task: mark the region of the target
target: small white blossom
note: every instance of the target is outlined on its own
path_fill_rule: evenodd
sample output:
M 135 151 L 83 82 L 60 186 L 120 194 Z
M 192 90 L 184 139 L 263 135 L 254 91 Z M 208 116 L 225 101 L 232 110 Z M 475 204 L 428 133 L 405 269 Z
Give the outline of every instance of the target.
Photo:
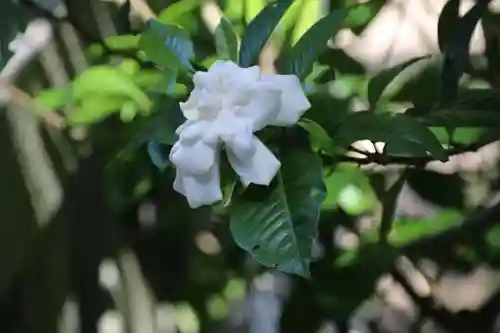
M 196 72 L 193 78 L 195 86 L 187 101 L 179 105 L 187 121 L 176 130 L 179 139 L 171 149 L 170 160 L 176 167 L 176 178 L 174 182 L 174 189 L 186 197 L 190 206 L 194 208 L 212 204 L 222 199 L 219 170 L 219 155 L 223 143 L 230 164 L 245 185 L 252 183 L 262 185 L 269 185 L 280 167 L 280 162 L 274 155 L 253 133 L 269 125 L 280 126 L 289 126 L 297 122 L 302 114 L 309 108 L 310 104 L 302 89 L 299 79 L 293 75 L 272 75 L 261 73 L 259 67 L 242 68 L 230 61 L 216 61 L 207 72 Z

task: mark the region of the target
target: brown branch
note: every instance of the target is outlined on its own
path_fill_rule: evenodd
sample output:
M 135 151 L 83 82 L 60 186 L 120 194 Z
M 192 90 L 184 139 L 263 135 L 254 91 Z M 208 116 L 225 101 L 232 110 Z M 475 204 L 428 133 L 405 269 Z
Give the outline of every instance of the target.
M 332 156 L 321 154 L 324 165 L 330 165 L 338 163 L 353 163 L 358 165 L 364 170 L 370 172 L 385 172 L 409 167 L 417 169 L 424 169 L 444 174 L 449 174 L 462 171 L 472 171 L 481 168 L 486 168 L 485 165 L 491 166 L 500 158 L 497 137 L 465 146 L 448 149 L 445 151 L 450 158 L 447 162 L 436 161 L 432 156 L 421 156 L 417 157 L 407 156 L 399 156 L 362 151 L 353 147 L 348 149 L 355 154 L 348 153 L 343 155 Z

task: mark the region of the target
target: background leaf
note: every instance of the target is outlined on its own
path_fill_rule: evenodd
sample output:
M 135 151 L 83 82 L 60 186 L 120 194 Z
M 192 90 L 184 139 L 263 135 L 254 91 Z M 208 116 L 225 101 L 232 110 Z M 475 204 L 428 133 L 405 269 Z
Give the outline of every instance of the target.
M 445 57 L 441 77 L 441 103 L 446 104 L 452 103 L 458 98 L 459 81 L 468 62 L 469 52 L 469 47 L 472 35 L 483 13 L 487 8 L 489 1 L 477 1 L 473 7 L 461 18 L 457 21 L 457 27 L 451 36 L 448 44 L 444 53 Z
M 216 48 L 219 59 L 230 60 L 236 63 L 238 62 L 238 40 L 237 36 L 232 27 L 231 23 L 224 17 L 222 17 L 220 22 L 215 31 L 215 36 Z
M 386 70 L 382 71 L 371 78 L 368 84 L 368 99 L 371 109 L 375 110 L 380 100 L 387 101 L 391 99 L 402 87 L 407 82 L 416 75 L 422 72 L 428 62 L 429 57 L 418 57 L 405 62 L 399 65 Z
M 449 42 L 450 36 L 452 35 L 455 28 L 459 23 L 460 17 L 459 12 L 460 0 L 448 0 L 442 10 L 439 16 L 438 23 L 438 42 L 441 52 L 445 52 L 447 46 Z
M 322 18 L 312 26 L 292 48 L 289 53 L 285 58 L 281 66 L 281 71 L 285 74 L 293 74 L 297 76 L 301 79 L 305 79 L 312 71 L 314 63 L 321 53 L 326 49 L 328 40 L 341 28 L 344 20 L 349 12 L 345 9 L 340 9 L 332 12 Z
M 285 12 L 292 3 L 292 0 L 277 0 L 264 8 L 249 24 L 246 28 L 242 39 L 239 56 L 239 65 L 242 67 L 248 67 L 252 65 L 281 19 Z

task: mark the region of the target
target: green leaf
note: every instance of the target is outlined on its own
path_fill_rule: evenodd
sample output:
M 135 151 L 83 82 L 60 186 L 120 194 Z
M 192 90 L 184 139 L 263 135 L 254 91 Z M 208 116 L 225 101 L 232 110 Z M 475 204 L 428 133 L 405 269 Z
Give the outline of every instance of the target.
M 322 173 L 322 164 L 320 158 L 311 152 L 296 150 L 285 153 L 281 157 L 282 167 L 272 187 L 251 187 L 247 189 L 240 195 L 233 195 L 232 202 L 229 208 L 230 218 L 230 229 L 237 244 L 250 253 L 260 263 L 266 266 L 275 267 L 282 271 L 299 275 L 303 277 L 309 277 L 309 266 L 311 258 L 311 247 L 316 232 L 321 204 L 326 194 Z
M 426 68 L 429 62 L 430 58 L 426 56 L 427 57 L 418 57 L 391 68 L 383 71 L 371 78 L 368 84 L 368 102 L 369 100 L 371 110 L 376 110 L 377 106 L 381 102 L 387 102 L 399 92 L 404 85 L 406 83 L 419 74 Z
M 177 140 L 176 130 L 185 120 L 180 109 L 178 102 L 171 98 L 165 95 L 160 95 L 155 104 L 155 109 L 149 118 L 145 119 L 143 123 L 130 141 L 124 148 L 123 151 L 131 151 L 152 140 L 154 140 L 160 144 L 173 145 Z
M 387 191 L 381 199 L 383 207 L 382 218 L 380 228 L 380 241 L 384 243 L 388 243 L 388 237 L 392 229 L 394 220 L 394 216 L 396 207 L 397 200 L 402 188 L 406 181 L 408 173 L 408 169 L 406 168 L 396 181 Z
M 305 118 L 299 121 L 298 125 L 305 129 L 309 134 L 309 138 L 314 151 L 322 151 L 332 156 L 335 154 L 334 144 L 332 140 L 324 128 L 320 125 L 312 120 Z
M 238 40 L 237 36 L 232 27 L 231 23 L 224 17 L 222 17 L 218 26 L 215 31 L 215 35 L 216 47 L 217 53 L 220 59 L 229 60 L 234 61 L 236 64 L 238 61 Z
M 301 4 L 300 10 L 298 14 L 298 18 L 295 24 L 292 35 L 292 45 L 296 43 L 304 34 L 308 30 L 320 19 L 324 10 L 323 9 L 324 5 L 319 1 L 302 1 Z
M 54 89 L 42 91 L 37 94 L 34 99 L 35 103 L 41 106 L 42 108 L 50 110 L 55 110 L 60 109 L 67 105 L 72 99 L 71 86 L 66 88 Z
M 441 74 L 441 103 L 448 104 L 455 102 L 458 96 L 459 88 L 459 81 L 468 62 L 469 51 L 469 47 L 473 32 L 482 15 L 487 9 L 488 1 L 478 1 L 463 17 L 459 19 L 453 33 L 450 37 L 449 43 L 446 46 L 444 63 Z
M 286 57 L 281 67 L 283 73 L 288 74 L 293 74 L 297 76 L 301 79 L 305 79 L 312 71 L 314 63 L 320 54 L 326 49 L 328 40 L 341 28 L 344 20 L 347 16 L 348 11 L 345 9 L 341 9 L 332 12 L 315 23 L 292 48 Z
M 72 88 L 72 95 L 74 100 L 78 101 L 89 98 L 91 99 L 97 95 L 101 99 L 107 96 L 114 97 L 121 99 L 127 99 L 135 101 L 140 109 L 146 110 L 150 108 L 151 104 L 147 95 L 134 83 L 132 78 L 118 69 L 110 66 L 96 66 L 90 68 L 84 72 L 74 80 Z
M 458 144 L 469 146 L 479 142 L 480 139 L 488 132 L 488 128 L 484 127 L 457 127 L 455 130 L 453 143 Z M 446 144 L 450 142 L 445 127 L 435 127 L 428 127 L 431 131 L 438 139 L 441 143 Z
M 135 35 L 119 35 L 117 36 L 112 36 L 105 38 L 104 42 L 110 49 L 116 51 L 120 51 L 133 50 L 138 48 L 138 44 L 140 37 L 141 36 Z
M 166 94 L 170 95 L 173 94 L 176 83 L 177 75 L 178 73 L 172 70 L 151 70 L 145 69 L 138 72 L 133 78 L 134 82 L 142 89 L 146 89 L 150 92 L 154 92 L 162 94 Z
M 243 3 L 244 1 L 244 8 L 245 20 L 248 24 L 249 23 L 265 8 L 267 1 L 268 0 L 242 0 Z
M 395 246 L 402 247 L 423 238 L 441 233 L 458 226 L 462 223 L 464 216 L 457 210 L 445 209 L 438 212 L 435 216 L 430 219 L 402 220 L 395 221 L 393 231 L 390 233 L 389 238 L 390 243 Z
M 162 23 L 169 24 L 181 24 L 181 18 L 187 13 L 193 12 L 200 4 L 200 0 L 181 0 L 170 5 L 166 8 L 157 16 L 157 20 Z
M 142 35 L 139 41 L 139 47 L 146 55 L 149 59 L 161 67 L 172 70 L 193 70 L 190 61 L 194 56 L 194 47 L 187 31 L 174 25 L 163 24 L 155 20 L 151 20 L 146 31 Z
M 67 115 L 68 121 L 72 126 L 87 125 L 99 122 L 111 114 L 119 112 L 123 106 L 130 101 L 127 97 L 122 96 L 110 95 L 96 94 L 83 99 L 80 103 L 72 112 Z
M 376 113 L 364 111 L 365 112 L 356 112 L 348 115 L 338 127 L 334 138 L 344 146 L 348 146 L 354 142 L 360 140 L 369 140 L 373 142 L 382 142 L 386 143 L 385 152 L 391 155 L 400 155 L 420 157 L 425 156 L 429 153 L 436 159 L 447 162 L 448 158 L 445 151 L 440 143 L 430 130 L 419 122 L 403 114 L 391 115 L 387 113 Z
M 138 74 L 141 68 L 140 64 L 135 60 L 133 59 L 125 59 L 119 64 L 118 68 L 124 73 L 132 77 Z
M 355 165 L 345 163 L 336 165 L 334 171 L 325 175 L 325 182 L 327 191 L 327 195 L 322 204 L 322 208 L 330 210 L 340 208 L 350 215 L 356 216 L 374 210 L 377 199 L 369 180 L 368 175 Z
M 460 0 L 448 0 L 441 12 L 439 16 L 438 23 L 438 42 L 441 52 L 445 52 L 447 46 L 449 42 L 450 37 L 453 33 L 453 29 L 456 29 L 460 19 L 459 10 Z
M 120 111 L 120 119 L 124 122 L 129 122 L 133 120 L 136 116 L 138 112 L 137 108 L 134 102 L 130 101 L 124 103 L 121 108 Z
M 420 147 L 431 154 L 430 155 L 434 158 L 445 163 L 448 159 L 446 152 L 441 144 L 434 134 L 426 127 L 417 121 L 409 117 L 402 114 L 400 114 L 393 117 L 388 125 L 390 126 L 391 138 L 387 142 L 387 153 L 392 154 L 412 154 L 412 150 L 407 150 L 408 147 L 400 149 L 401 147 L 400 143 L 408 142 Z M 414 156 L 419 156 L 418 151 L 414 148 L 415 154 Z
M 281 19 L 285 12 L 292 3 L 292 0 L 277 0 L 264 8 L 249 24 L 245 30 L 241 44 L 239 56 L 239 65 L 242 67 L 248 67 L 252 65 Z
M 360 34 L 364 29 L 372 20 L 378 13 L 385 3 L 385 0 L 372 0 L 366 2 L 350 6 L 348 15 L 343 25 L 346 28 L 352 29 L 355 34 Z
M 161 143 L 154 139 L 153 139 L 148 142 L 147 146 L 147 150 L 152 162 L 158 169 L 162 171 L 166 169 L 166 167 L 170 164 L 169 157 L 170 146 Z

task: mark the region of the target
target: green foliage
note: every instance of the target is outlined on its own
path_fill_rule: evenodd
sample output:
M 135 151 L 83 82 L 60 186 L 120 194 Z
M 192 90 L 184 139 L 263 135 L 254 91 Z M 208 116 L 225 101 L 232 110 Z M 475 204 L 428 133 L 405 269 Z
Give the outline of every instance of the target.
M 343 21 L 347 16 L 347 10 L 338 10 L 329 14 L 321 19 L 311 27 L 293 47 L 287 56 L 281 68 L 281 71 L 286 74 L 293 74 L 301 79 L 305 79 L 312 71 L 314 62 L 327 47 L 327 42 L 342 26 Z
M 71 88 L 66 87 L 60 89 L 46 90 L 41 92 L 36 95 L 34 99 L 36 103 L 40 105 L 41 108 L 52 110 L 59 109 L 65 106 L 71 102 Z
M 365 111 L 350 114 L 341 122 L 337 129 L 335 137 L 338 143 L 347 146 L 358 140 L 369 140 L 373 142 L 381 142 L 386 143 L 385 152 L 391 155 L 401 155 L 417 157 L 426 157 L 428 153 L 438 160 L 446 161 L 448 158 L 441 144 L 428 128 L 417 121 L 403 114 L 392 115 L 387 113 L 376 113 Z
M 172 4 L 166 8 L 157 16 L 157 20 L 162 23 L 167 24 L 173 24 L 178 25 L 189 31 L 193 31 L 197 29 L 198 23 L 195 18 L 194 14 L 197 8 L 200 4 L 200 1 L 196 0 L 182 0 Z
M 278 0 L 271 3 L 267 6 L 251 21 L 246 29 L 242 39 L 239 56 L 239 65 L 242 67 L 248 67 L 252 65 L 281 19 L 288 8 L 289 8 L 293 1 L 291 0 Z
M 407 176 L 407 170 L 405 170 L 399 177 L 395 183 L 386 191 L 381 199 L 383 212 L 381 221 L 380 230 L 380 240 L 384 243 L 388 243 L 388 238 L 393 226 L 394 221 L 394 217 L 396 206 L 397 200 L 402 188 L 405 183 Z
M 429 59 L 428 57 L 418 57 L 410 60 L 402 64 L 383 71 L 377 74 L 372 78 L 370 80 L 368 84 L 368 101 L 372 110 L 376 110 L 378 105 L 391 100 L 399 91 L 404 85 L 416 75 L 418 75 L 427 64 Z
M 161 67 L 175 72 L 192 69 L 190 61 L 194 56 L 194 50 L 193 45 L 188 33 L 183 29 L 173 25 L 163 24 L 155 20 L 149 22 L 148 28 L 141 36 L 139 43 L 139 47 L 146 55 L 149 59 Z
M 237 36 L 232 27 L 230 22 L 225 18 L 223 17 L 220 22 L 216 29 L 215 34 L 215 38 L 217 54 L 219 57 L 219 59 L 227 60 L 231 60 L 236 63 L 238 62 L 238 40 Z
M 132 77 L 116 68 L 108 66 L 97 66 L 87 70 L 78 77 L 73 83 L 71 91 L 72 99 L 75 103 L 77 107 L 74 111 L 69 114 L 69 122 L 75 125 L 90 124 L 96 122 L 121 109 L 124 119 L 130 119 L 134 117 L 137 112 L 148 112 L 151 106 L 151 103 L 148 97 L 133 81 Z
M 306 151 L 294 150 L 287 151 L 280 155 L 282 167 L 275 184 L 269 188 L 248 188 L 240 195 L 234 195 L 230 210 L 230 229 L 238 245 L 250 252 L 257 261 L 267 266 L 274 267 L 286 272 L 297 274 L 304 277 L 310 277 L 309 266 L 311 258 L 311 247 L 316 231 L 321 205 L 326 193 L 325 187 L 323 183 L 321 160 L 314 154 Z
M 385 1 L 374 0 L 351 6 L 339 1 L 331 12 L 325 14 L 318 1 L 278 0 L 274 1 L 230 0 L 222 2 L 224 14 L 213 35 L 198 18 L 201 1 L 179 0 L 164 8 L 155 9 L 159 16 L 147 23 L 142 33 L 132 34 L 131 30 L 99 40 L 93 39 L 89 52 L 95 65 L 81 72 L 67 87 L 38 91 L 33 99 L 46 114 L 64 109 L 64 117 L 70 128 L 89 124 L 88 140 L 96 150 L 105 152 L 100 162 L 107 165 L 105 176 L 98 180 L 106 183 L 107 204 L 115 215 L 153 201 L 159 211 L 156 218 L 172 237 L 161 246 L 175 244 L 164 253 L 172 254 L 196 243 L 197 251 L 189 250 L 189 277 L 181 276 L 188 286 L 173 298 L 204 298 L 192 303 L 204 329 L 208 320 L 222 321 L 231 309 L 224 289 L 228 281 L 244 281 L 256 272 L 243 269 L 243 252 L 266 268 L 273 268 L 302 277 L 298 289 L 306 284 L 312 311 L 320 318 L 324 313 L 347 320 L 360 303 L 372 295 L 379 277 L 393 270 L 395 259 L 404 254 L 411 258 L 427 257 L 454 268 L 458 263 L 484 261 L 497 264 L 500 245 L 498 228 L 485 228 L 460 234 L 460 225 L 469 213 L 463 174 L 441 175 L 423 169 L 429 161 L 447 162 L 450 155 L 463 151 L 472 151 L 498 138 L 499 115 L 498 80 L 486 70 L 473 68 L 468 53 L 471 34 L 486 9 L 480 0 L 461 18 L 458 12 L 459 1 L 449 0 L 441 14 L 438 26 L 439 43 L 442 55 L 415 58 L 370 74 L 341 50 L 330 49 L 326 43 L 341 29 L 351 29 L 357 34 L 375 17 Z M 271 41 L 279 52 L 275 64 L 279 74 L 297 75 L 312 106 L 295 125 L 287 128 L 269 126 L 254 134 L 276 154 L 282 166 L 270 186 L 241 185 L 227 160 L 221 159 L 220 178 L 223 200 L 210 207 L 191 210 L 182 196 L 172 189 L 175 171 L 169 160 L 170 150 L 179 138 L 175 131 L 185 120 L 178 103 L 185 101 L 193 88 L 192 76 L 195 71 L 205 71 L 215 59 L 230 60 L 245 68 L 254 65 L 266 44 Z M 397 200 L 404 184 L 437 206 L 431 217 L 411 218 L 396 213 Z M 351 230 L 359 244 L 344 250 L 330 241 L 338 226 Z M 386 173 L 368 172 L 374 164 L 382 168 L 387 164 L 401 164 L 405 171 L 386 189 Z M 361 140 L 385 144 L 382 151 L 359 153 L 352 145 Z M 17 256 L 7 260 L 6 278 L 0 276 L 1 288 L 7 285 L 21 261 Z M 325 255 L 311 265 L 313 240 L 324 242 Z M 376 226 L 367 231 L 357 227 L 360 218 L 368 216 Z M 116 233 L 127 246 L 131 244 L 126 228 L 119 226 Z M 444 240 L 427 247 L 427 239 L 442 236 Z M 460 80 L 464 72 L 470 73 L 470 82 Z M 488 181 L 498 176 L 493 172 L 487 172 Z M 212 237 L 207 243 L 199 240 L 208 234 Z M 230 223 L 211 223 L 219 219 Z M 358 111 L 361 104 L 368 111 Z
M 344 22 L 344 26 L 349 28 L 359 35 L 363 30 L 371 21 L 378 13 L 385 3 L 385 0 L 373 0 L 362 3 L 349 7 L 349 14 Z
M 460 0 L 450 0 L 447 1 L 440 14 L 438 22 L 438 42 L 440 50 L 443 52 L 445 51 L 449 42 L 450 37 L 453 33 L 454 29 L 459 23 L 460 15 L 459 17 L 459 12 Z

